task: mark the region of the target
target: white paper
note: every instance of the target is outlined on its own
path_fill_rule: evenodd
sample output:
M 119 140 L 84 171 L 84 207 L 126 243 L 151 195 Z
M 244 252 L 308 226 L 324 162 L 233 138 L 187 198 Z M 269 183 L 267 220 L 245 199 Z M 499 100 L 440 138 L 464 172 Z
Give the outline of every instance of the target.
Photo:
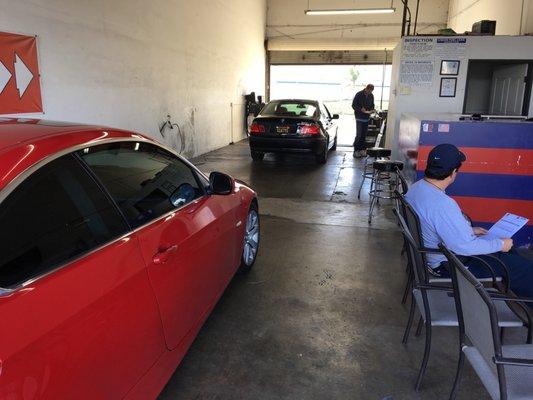
M 455 97 L 456 93 L 456 85 L 457 81 L 456 78 L 441 78 L 441 82 L 440 95 L 442 97 Z
M 433 81 L 434 65 L 434 61 L 422 60 L 405 60 L 401 62 L 400 71 L 400 84 L 413 87 L 418 86 L 431 85 Z
M 529 220 L 527 218 L 516 215 L 510 213 L 506 213 L 503 217 L 490 228 L 488 232 L 497 237 L 502 238 L 510 238 L 516 233 L 524 226 L 526 225 Z

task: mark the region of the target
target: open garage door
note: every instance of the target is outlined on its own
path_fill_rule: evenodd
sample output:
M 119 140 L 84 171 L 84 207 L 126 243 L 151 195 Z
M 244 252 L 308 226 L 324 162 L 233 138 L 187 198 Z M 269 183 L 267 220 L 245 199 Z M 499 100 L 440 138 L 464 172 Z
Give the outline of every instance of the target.
M 290 65 L 280 64 L 270 66 L 270 99 L 294 98 L 319 100 L 324 102 L 332 114 L 335 113 L 340 115 L 339 121 L 338 142 L 339 146 L 352 146 L 356 135 L 355 119 L 351 105 L 355 93 L 361 90 L 369 83 L 375 85 L 374 94 L 375 106 L 377 110 L 388 110 L 392 67 L 386 63 L 378 64 L 352 63 L 354 64 L 298 63 Z

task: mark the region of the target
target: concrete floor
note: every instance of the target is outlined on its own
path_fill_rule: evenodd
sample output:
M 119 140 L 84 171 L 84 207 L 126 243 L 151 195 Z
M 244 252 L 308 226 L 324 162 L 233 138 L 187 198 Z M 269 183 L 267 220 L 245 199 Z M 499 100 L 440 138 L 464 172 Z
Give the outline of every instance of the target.
M 209 400 L 236 399 L 447 399 L 455 371 L 457 352 L 456 330 L 449 328 L 435 329 L 432 355 L 423 388 L 417 394 L 413 389 L 424 343 L 423 337 L 413 338 L 407 346 L 400 344 L 408 308 L 399 304 L 405 280 L 405 260 L 400 257 L 401 241 L 388 206 L 380 207 L 372 227 L 367 224 L 368 195 L 357 201 L 357 190 L 360 179 L 360 161 L 353 160 L 351 152 L 339 151 L 331 153 L 327 165 L 317 166 L 313 159 L 302 156 L 267 156 L 262 163 L 252 163 L 246 141 L 197 158 L 194 162 L 204 171 L 224 171 L 251 184 L 258 191 L 262 226 L 261 248 L 255 267 L 249 275 L 236 277 L 231 283 L 181 364 L 160 396 L 160 400 L 181 399 Z M 489 398 L 468 366 L 459 399 L 483 399 Z

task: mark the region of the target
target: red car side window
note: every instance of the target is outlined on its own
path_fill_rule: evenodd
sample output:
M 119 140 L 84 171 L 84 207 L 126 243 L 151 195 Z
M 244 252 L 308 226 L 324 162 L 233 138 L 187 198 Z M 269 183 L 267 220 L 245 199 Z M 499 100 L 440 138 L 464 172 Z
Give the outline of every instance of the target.
M 199 182 L 194 172 L 178 158 L 165 150 L 151 144 L 135 142 L 120 142 L 90 147 L 79 152 L 79 154 L 109 192 L 133 228 L 140 226 L 174 209 L 190 202 L 204 194 L 204 187 Z
M 61 265 L 123 234 L 128 230 L 128 226 L 116 208 L 73 155 L 66 155 L 45 165 L 20 184 L 0 205 L 0 287 L 8 288 L 40 275 Z

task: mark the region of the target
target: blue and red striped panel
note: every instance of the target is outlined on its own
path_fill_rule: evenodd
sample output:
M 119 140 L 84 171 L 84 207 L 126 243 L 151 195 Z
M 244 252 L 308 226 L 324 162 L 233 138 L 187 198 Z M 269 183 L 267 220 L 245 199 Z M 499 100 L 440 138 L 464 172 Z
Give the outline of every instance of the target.
M 450 137 L 453 136 L 454 144 L 458 147 L 472 147 L 502 149 L 532 149 L 531 145 L 533 140 L 531 135 L 533 128 L 532 122 L 479 122 L 459 121 L 455 122 L 429 121 L 422 121 L 422 127 L 419 143 L 421 145 L 427 145 L 432 147 L 441 143 L 450 143 Z M 425 124 L 427 125 L 427 129 L 423 130 Z
M 513 239 L 518 245 L 531 247 L 533 243 L 533 123 L 517 122 L 454 122 L 422 121 L 417 161 L 417 179 L 422 178 L 429 152 L 435 145 L 442 143 L 452 143 L 459 147 L 467 157 L 467 161 L 463 164 L 455 182 L 447 191 L 478 226 L 489 227 L 507 212 L 525 216 L 530 220 L 527 226 L 517 233 Z
M 462 147 L 462 151 L 467 155 L 467 161 L 462 167 L 461 172 L 479 173 L 484 174 L 488 171 L 492 174 L 507 174 L 533 176 L 533 149 L 502 149 L 471 147 Z M 428 155 L 430 151 L 434 146 L 432 145 L 420 145 L 418 153 L 418 163 L 419 169 L 423 171 L 425 169 Z

